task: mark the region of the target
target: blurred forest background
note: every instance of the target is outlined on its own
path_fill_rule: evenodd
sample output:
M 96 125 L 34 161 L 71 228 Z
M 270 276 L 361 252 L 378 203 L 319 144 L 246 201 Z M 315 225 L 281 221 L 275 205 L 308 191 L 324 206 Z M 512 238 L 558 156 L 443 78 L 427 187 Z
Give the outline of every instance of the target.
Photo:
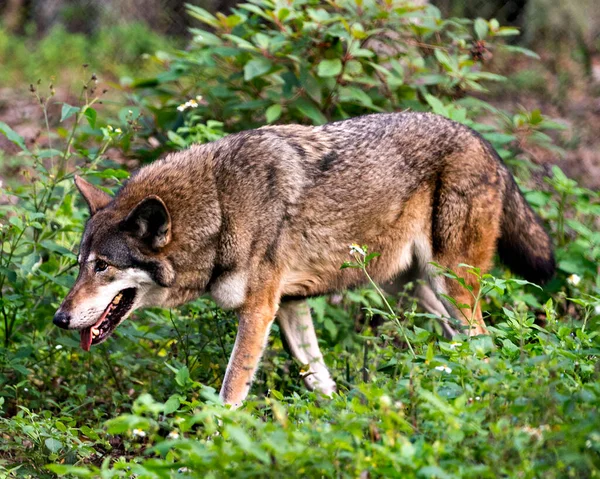
M 21 93 L 32 81 L 55 79 L 57 99 L 67 101 L 73 90 L 73 79 L 79 77 L 80 65 L 86 63 L 113 87 L 126 90 L 129 80 L 159 71 L 161 66 L 147 58 L 158 51 L 185 48 L 191 37 L 190 28 L 200 25 L 198 21 L 186 13 L 186 4 L 198 5 L 210 11 L 228 13 L 236 1 L 169 0 L 3 0 L 0 5 L 0 120 L 11 125 L 26 138 L 34 136 L 41 111 Z M 509 40 L 513 43 L 534 50 L 542 58 L 493 56 L 487 51 L 487 68 L 508 77 L 508 81 L 492 85 L 484 100 L 508 111 L 539 109 L 546 115 L 562 123 L 567 129 L 553 139 L 565 150 L 562 156 L 540 150 L 528 152 L 539 165 L 559 164 L 567 174 L 589 188 L 600 188 L 600 34 L 600 1 L 591 0 L 432 0 L 445 17 L 495 18 L 503 25 L 519 27 L 522 34 Z M 10 148 L 7 141 L 0 137 L 0 148 Z

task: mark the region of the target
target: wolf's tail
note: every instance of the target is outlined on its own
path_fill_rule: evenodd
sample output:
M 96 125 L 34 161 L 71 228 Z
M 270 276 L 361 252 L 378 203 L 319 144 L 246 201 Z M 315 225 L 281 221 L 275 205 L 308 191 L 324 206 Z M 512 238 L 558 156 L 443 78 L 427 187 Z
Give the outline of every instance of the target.
M 506 170 L 506 184 L 501 225 L 501 233 L 498 243 L 498 251 L 501 261 L 515 273 L 536 284 L 543 284 L 552 278 L 556 267 L 552 243 L 550 238 L 541 223 L 540 219 L 531 208 L 521 193 L 511 174 Z

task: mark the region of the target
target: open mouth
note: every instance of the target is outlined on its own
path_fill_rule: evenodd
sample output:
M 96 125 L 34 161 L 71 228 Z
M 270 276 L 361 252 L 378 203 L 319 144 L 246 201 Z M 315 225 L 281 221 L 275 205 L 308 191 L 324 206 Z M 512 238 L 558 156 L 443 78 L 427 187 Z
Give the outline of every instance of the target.
M 80 330 L 80 345 L 83 350 L 89 351 L 92 344 L 99 344 L 109 337 L 131 309 L 135 300 L 136 292 L 136 288 L 128 288 L 118 293 L 111 302 L 102 314 L 98 321 L 93 326 Z

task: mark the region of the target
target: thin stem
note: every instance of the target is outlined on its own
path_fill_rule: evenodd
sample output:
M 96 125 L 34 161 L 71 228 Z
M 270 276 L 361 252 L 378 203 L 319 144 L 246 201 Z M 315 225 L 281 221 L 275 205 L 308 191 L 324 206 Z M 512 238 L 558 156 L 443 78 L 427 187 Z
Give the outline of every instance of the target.
M 368 279 L 370 283 L 375 289 L 382 299 L 388 310 L 391 316 L 395 321 L 402 333 L 404 339 L 413 357 L 417 357 L 408 338 L 405 329 L 399 320 L 393 309 L 390 305 L 385 296 L 383 292 L 369 274 L 366 269 L 366 265 L 358 258 L 357 258 L 362 270 Z

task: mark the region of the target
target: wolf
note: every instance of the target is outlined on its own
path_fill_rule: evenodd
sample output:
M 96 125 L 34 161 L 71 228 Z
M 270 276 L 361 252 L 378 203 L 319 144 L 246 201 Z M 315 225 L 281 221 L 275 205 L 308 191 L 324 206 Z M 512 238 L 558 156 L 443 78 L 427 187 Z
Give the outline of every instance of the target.
M 471 292 L 457 281 L 440 274 L 434 264 L 455 270 L 474 293 L 480 288 L 475 277 L 457 266 L 464 263 L 488 272 L 496 254 L 515 273 L 540 285 L 553 276 L 555 265 L 551 240 L 518 188 L 512 176 L 490 144 L 470 128 L 432 113 L 402 113 L 368 115 L 315 127 L 296 125 L 269 126 L 230 135 L 212 143 L 196 145 L 137 170 L 114 197 L 79 177 L 74 180 L 90 211 L 79 249 L 79 275 L 52 321 L 59 327 L 79 331 L 83 350 L 104 342 L 135 309 L 150 306 L 175 307 L 209 292 L 219 307 L 236 310 L 239 320 L 237 335 L 219 395 L 224 403 L 237 407 L 246 398 L 275 317 L 294 357 L 307 367 L 303 378 L 308 388 L 331 396 L 336 386 L 323 360 L 306 299 L 356 287 L 366 282 L 363 271 L 339 267 L 348 260 L 350 244 L 366 245 L 380 255 L 368 264 L 369 275 L 380 284 L 408 275 L 419 280 L 417 295 L 425 308 L 439 317 L 445 334 L 451 337 L 460 332 L 471 335 L 487 333 L 480 308 Z

